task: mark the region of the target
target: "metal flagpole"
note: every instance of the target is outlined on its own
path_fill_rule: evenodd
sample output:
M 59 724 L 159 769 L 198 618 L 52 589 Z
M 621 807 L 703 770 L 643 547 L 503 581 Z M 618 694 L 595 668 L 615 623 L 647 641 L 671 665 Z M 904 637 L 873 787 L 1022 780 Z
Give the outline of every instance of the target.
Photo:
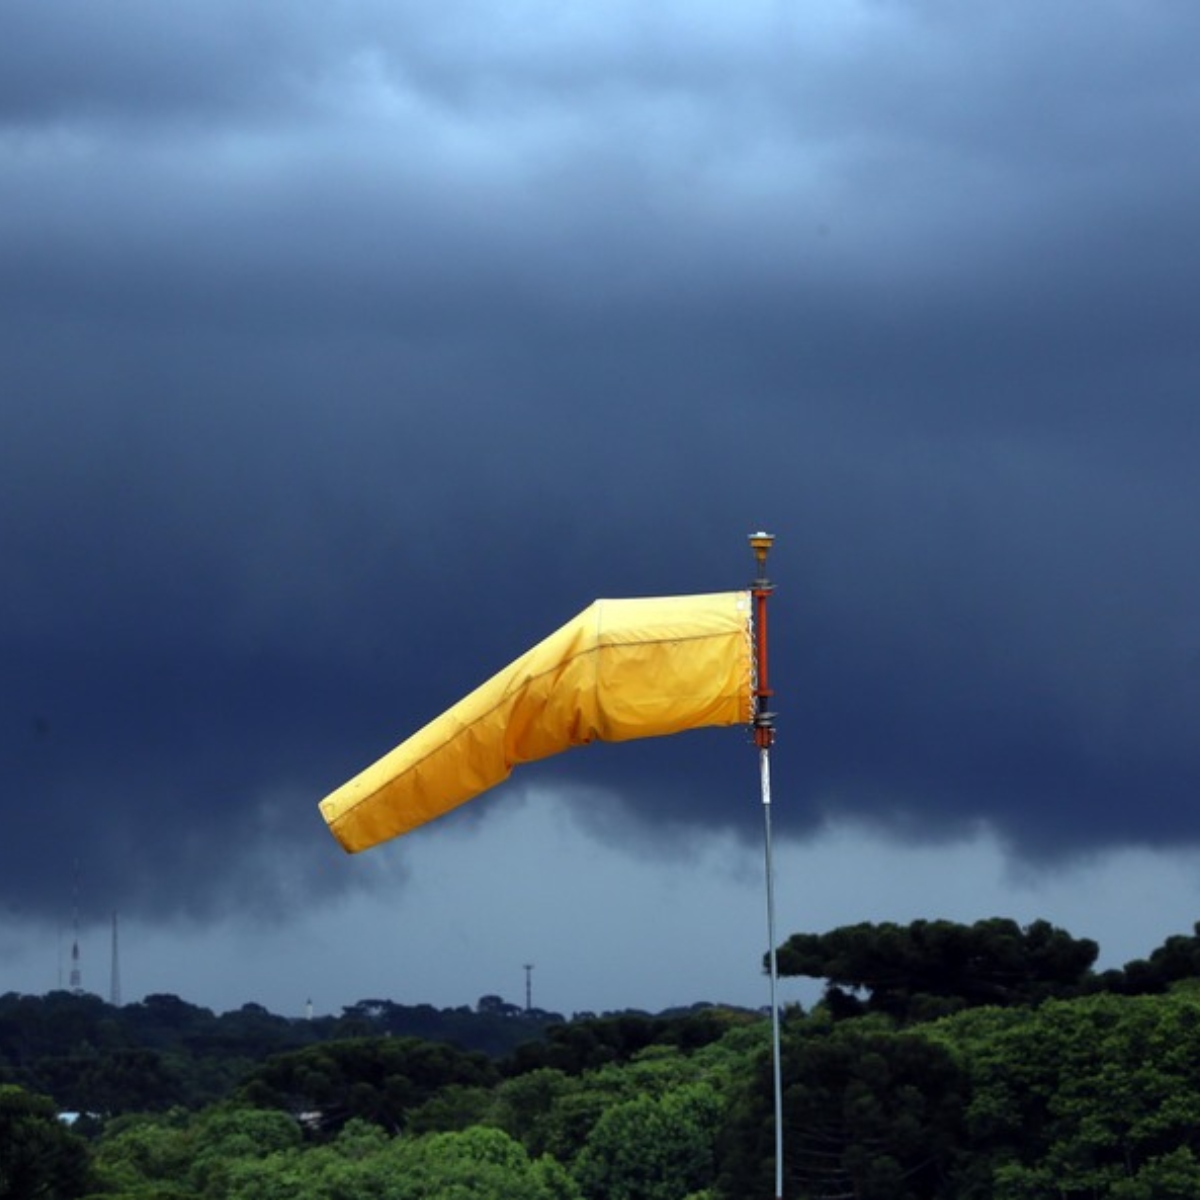
M 761 790 L 764 819 L 765 871 L 770 999 L 775 1141 L 775 1198 L 779 1200 L 783 1198 L 783 1128 L 779 1006 L 777 995 L 778 980 L 774 906 L 774 878 L 772 854 L 771 816 L 770 751 L 774 741 L 775 715 L 768 707 L 772 695 L 768 675 L 767 602 L 774 589 L 766 574 L 766 560 L 775 536 L 761 531 L 750 536 L 750 544 L 756 558 L 757 575 L 751 590 L 754 601 L 755 712 L 753 721 L 755 742 L 759 750 Z

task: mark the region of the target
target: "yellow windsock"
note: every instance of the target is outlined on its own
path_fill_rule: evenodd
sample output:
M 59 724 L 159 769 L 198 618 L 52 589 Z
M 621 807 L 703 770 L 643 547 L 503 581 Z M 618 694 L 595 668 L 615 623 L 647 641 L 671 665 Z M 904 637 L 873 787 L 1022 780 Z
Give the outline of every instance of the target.
M 322 801 L 319 808 L 334 835 L 348 852 L 357 852 L 410 831 L 504 781 L 517 763 L 534 761 L 595 740 L 618 741 L 666 735 L 697 727 L 750 723 L 754 708 L 752 615 L 748 591 L 673 597 L 599 600 Z

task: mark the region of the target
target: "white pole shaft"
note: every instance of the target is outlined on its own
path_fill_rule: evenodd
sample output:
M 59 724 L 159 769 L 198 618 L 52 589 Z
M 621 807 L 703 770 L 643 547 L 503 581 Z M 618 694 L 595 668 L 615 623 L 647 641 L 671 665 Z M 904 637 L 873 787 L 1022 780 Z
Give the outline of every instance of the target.
M 769 749 L 764 747 L 760 749 L 760 766 L 761 788 L 764 820 L 767 925 L 770 996 L 775 1138 L 775 1200 L 783 1200 L 783 1127 L 779 1005 L 777 996 L 778 980 L 776 949 L 774 882 L 771 829 L 771 790 Z

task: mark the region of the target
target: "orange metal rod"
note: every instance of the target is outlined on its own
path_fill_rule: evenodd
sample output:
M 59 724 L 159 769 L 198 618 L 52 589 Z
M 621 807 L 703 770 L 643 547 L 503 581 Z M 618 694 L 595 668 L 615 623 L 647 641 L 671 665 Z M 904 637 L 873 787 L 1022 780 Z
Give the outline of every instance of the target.
M 768 702 L 773 693 L 769 683 L 767 602 L 774 589 L 766 575 L 766 559 L 774 540 L 773 535 L 761 532 L 751 535 L 750 542 L 757 560 L 758 575 L 751 589 L 755 604 L 756 709 L 754 723 L 756 744 L 763 749 L 769 749 L 774 743 L 774 714 L 770 712 Z

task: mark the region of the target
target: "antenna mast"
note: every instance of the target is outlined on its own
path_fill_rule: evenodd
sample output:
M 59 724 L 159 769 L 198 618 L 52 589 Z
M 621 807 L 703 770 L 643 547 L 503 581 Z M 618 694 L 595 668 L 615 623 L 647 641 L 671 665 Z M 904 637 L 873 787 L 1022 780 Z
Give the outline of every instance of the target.
M 71 963 L 69 977 L 69 990 L 74 994 L 78 995 L 83 993 L 79 936 L 80 919 L 79 912 L 79 865 L 76 859 L 74 866 L 73 897 L 73 939 L 71 953 Z
M 119 960 L 118 925 L 118 914 L 115 909 L 112 914 L 110 1003 L 114 1008 L 122 1005 Z

